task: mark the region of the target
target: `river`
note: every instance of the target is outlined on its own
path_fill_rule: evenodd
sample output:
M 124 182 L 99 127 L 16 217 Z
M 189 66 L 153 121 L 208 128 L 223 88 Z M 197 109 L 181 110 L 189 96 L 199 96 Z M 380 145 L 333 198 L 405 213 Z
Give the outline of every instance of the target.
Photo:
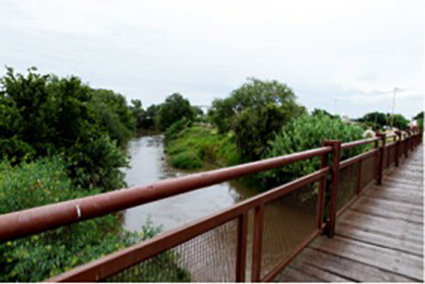
M 128 230 L 135 231 L 139 230 L 149 217 L 155 225 L 160 225 L 166 230 L 174 228 L 227 207 L 237 202 L 255 194 L 255 192 L 237 182 L 236 181 L 222 183 L 148 204 L 126 210 L 124 217 L 124 228 Z M 194 172 L 174 169 L 167 164 L 162 135 L 149 135 L 134 138 L 129 142 L 128 149 L 128 153 L 131 157 L 130 162 L 130 168 L 126 169 L 126 181 L 129 186 L 139 186 L 152 184 L 160 180 L 177 177 L 189 174 Z
M 150 218 L 155 226 L 161 225 L 164 230 L 172 229 L 229 206 L 256 194 L 257 193 L 235 181 L 230 181 L 129 209 L 124 212 L 123 227 L 131 231 L 139 231 L 142 225 Z M 264 275 L 293 250 L 315 227 L 315 204 L 317 197 L 314 193 L 314 187 L 306 187 L 265 205 L 262 262 L 261 274 Z M 213 282 L 229 281 L 234 282 L 236 238 L 236 221 L 231 221 L 215 229 L 178 246 L 174 249 L 180 256 L 180 266 L 185 267 L 190 271 L 192 281 Z M 182 176 L 193 172 L 173 169 L 167 164 L 162 135 L 150 135 L 134 138 L 129 142 L 128 153 L 131 157 L 130 168 L 126 169 L 126 181 L 129 186 L 138 186 L 151 184 L 160 180 Z M 252 215 L 251 213 L 248 229 L 247 251 L 251 253 L 252 239 Z M 251 264 L 251 254 L 247 253 L 247 264 L 246 273 L 249 278 Z

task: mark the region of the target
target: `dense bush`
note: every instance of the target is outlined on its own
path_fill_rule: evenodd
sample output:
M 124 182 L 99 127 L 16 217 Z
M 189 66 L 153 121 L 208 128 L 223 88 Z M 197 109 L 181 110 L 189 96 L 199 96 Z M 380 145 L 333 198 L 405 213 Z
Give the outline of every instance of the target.
M 189 127 L 192 125 L 192 121 L 191 121 L 185 117 L 183 117 L 183 118 L 174 123 L 169 127 L 167 129 L 165 133 L 165 137 L 166 141 L 172 139 L 184 129 Z
M 178 93 L 174 93 L 167 98 L 164 103 L 161 104 L 158 110 L 157 116 L 156 121 L 157 119 L 157 126 L 159 130 L 164 131 L 174 123 L 179 120 L 185 117 L 185 118 L 193 122 L 195 114 L 189 100 L 185 99 L 182 95 Z
M 54 155 L 60 155 L 67 158 L 67 171 L 75 183 L 85 188 L 96 186 L 108 191 L 124 185 L 118 169 L 127 165 L 126 157 L 117 145 L 123 146 L 130 137 L 134 128 L 135 122 L 123 96 L 106 90 L 95 90 L 84 84 L 77 77 L 61 78 L 51 75 L 42 75 L 37 73 L 35 69 L 29 69 L 27 75 L 17 74 L 9 67 L 5 76 L 0 79 L 0 153 L 0 159 L 5 158 L 17 163 L 39 157 Z
M 220 133 L 225 133 L 233 130 L 239 154 L 245 161 L 258 160 L 267 149 L 268 142 L 280 128 L 294 117 L 305 113 L 305 109 L 295 102 L 296 96 L 288 86 L 277 81 L 263 81 L 253 78 L 239 88 L 233 91 L 229 97 L 225 99 L 218 99 L 214 100 L 208 114 L 209 119 L 218 129 Z
M 275 157 L 317 148 L 322 146 L 323 141 L 328 140 L 339 140 L 343 142 L 353 141 L 362 139 L 363 131 L 361 127 L 347 124 L 339 119 L 334 119 L 327 115 L 323 114 L 315 115 L 304 115 L 295 119 L 282 128 L 275 138 L 270 144 L 270 149 L 262 157 L 267 158 Z M 255 180 L 257 186 L 264 189 L 283 184 L 289 181 L 313 172 L 320 167 L 320 158 L 315 158 L 299 162 L 277 169 L 258 174 Z M 360 153 L 364 151 L 364 147 L 355 147 L 350 149 L 342 151 L 342 160 Z
M 196 125 L 189 128 L 185 128 L 176 135 L 173 136 L 169 143 L 166 143 L 166 152 L 170 158 L 170 162 L 174 167 L 181 168 L 189 168 L 185 166 L 190 164 L 192 169 L 201 167 L 205 163 L 210 163 L 219 166 L 230 166 L 240 163 L 240 158 L 237 151 L 234 137 L 231 133 L 225 134 L 220 134 L 215 130 L 201 126 L 196 126 Z
M 140 234 L 121 230 L 119 215 L 109 215 L 104 217 L 86 221 L 17 240 L 0 244 L 0 282 L 31 282 L 40 281 L 115 251 L 150 238 L 160 232 L 160 228 L 156 227 L 150 222 L 143 226 Z M 98 193 L 99 190 L 84 191 L 76 190 L 65 172 L 65 163 L 60 157 L 43 158 L 33 162 L 25 162 L 15 166 L 6 161 L 0 162 L 0 214 L 16 211 Z M 176 272 L 170 275 L 179 275 L 180 278 L 168 280 L 180 281 L 188 280 L 189 274 L 174 264 L 178 255 L 170 253 L 161 258 L 160 263 L 153 264 L 159 266 L 163 263 Z M 143 282 L 144 278 L 133 279 L 138 282 Z
M 109 90 L 103 90 L 99 89 L 97 90 L 91 90 L 92 97 L 90 101 L 90 105 L 93 111 L 97 124 L 101 130 L 105 132 L 122 147 L 125 146 L 128 141 L 131 137 L 136 128 L 136 121 L 134 116 L 127 104 L 126 99 L 121 95 Z
M 197 153 L 193 150 L 188 150 L 174 155 L 169 159 L 172 166 L 177 168 L 184 169 L 194 169 L 201 168 L 202 166 L 202 161 Z

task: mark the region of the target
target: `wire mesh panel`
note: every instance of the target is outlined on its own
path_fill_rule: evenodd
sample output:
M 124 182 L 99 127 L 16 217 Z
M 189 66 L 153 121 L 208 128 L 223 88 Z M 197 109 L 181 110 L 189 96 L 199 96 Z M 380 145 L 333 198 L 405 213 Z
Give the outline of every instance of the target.
M 190 240 L 160 254 L 146 260 L 107 279 L 106 282 L 235 282 L 237 231 L 237 220 L 232 220 L 214 229 L 200 235 Z
M 361 187 L 362 189 L 369 185 L 369 184 L 375 180 L 377 172 L 377 163 L 379 159 L 379 154 L 374 155 L 367 158 L 362 161 L 361 178 Z
M 395 161 L 396 147 L 395 149 L 396 145 L 397 144 L 392 144 L 391 146 L 390 144 L 387 154 L 387 161 L 388 163 L 387 168 L 391 166 Z
M 357 162 L 341 169 L 339 173 L 339 182 L 337 196 L 337 211 L 349 202 L 357 193 L 358 179 L 359 163 Z
M 264 223 L 262 249 L 261 272 L 261 277 L 267 275 L 278 263 L 284 259 L 303 241 L 312 233 L 316 225 L 316 214 L 318 198 L 318 183 L 316 182 L 300 188 L 280 198 L 265 205 L 264 210 Z
M 398 154 L 399 158 L 401 158 L 404 152 L 405 145 L 405 141 L 400 141 L 399 148 L 399 150 Z

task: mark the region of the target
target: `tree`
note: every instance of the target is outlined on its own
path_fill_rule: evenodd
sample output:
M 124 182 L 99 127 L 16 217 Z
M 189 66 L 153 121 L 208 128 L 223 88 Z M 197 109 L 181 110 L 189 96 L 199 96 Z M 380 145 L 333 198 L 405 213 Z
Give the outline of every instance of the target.
M 384 126 L 388 125 L 388 117 L 385 113 L 377 112 L 373 112 L 371 113 L 366 114 L 361 118 L 357 120 L 360 122 L 361 122 L 365 123 L 370 126 L 375 130 L 383 129 Z
M 399 129 L 407 129 L 409 126 L 409 122 L 403 115 L 399 114 L 394 114 L 392 120 L 393 118 L 393 126 Z
M 359 140 L 363 138 L 363 131 L 360 126 L 346 124 L 339 119 L 331 118 L 323 113 L 316 115 L 301 115 L 282 127 L 275 137 L 270 143 L 270 148 L 262 157 L 263 159 L 281 156 L 321 147 L 324 140 L 335 139 L 344 142 Z M 298 162 L 287 166 L 262 173 L 258 175 L 256 185 L 264 189 L 268 189 L 288 182 L 294 179 L 311 173 L 320 168 L 320 157 L 315 158 Z M 360 153 L 364 149 L 362 146 L 342 151 L 341 155 L 343 160 Z
M 119 169 L 127 165 L 126 157 L 117 144 L 120 139 L 121 131 L 130 129 L 132 122 L 132 117 L 122 96 L 106 90 L 95 90 L 82 83 L 78 77 L 59 78 L 53 75 L 42 75 L 37 73 L 35 68 L 30 68 L 27 75 L 15 74 L 12 68 L 7 68 L 6 75 L 0 79 L 0 107 L 3 119 L 0 123 L 0 158 L 5 158 L 17 163 L 34 158 L 55 155 L 62 156 L 67 162 L 67 172 L 75 184 L 83 188 L 95 186 L 101 187 L 105 190 L 115 189 L 124 186 L 123 177 Z
M 315 108 L 312 112 L 312 115 L 326 115 L 330 117 L 331 118 L 335 118 L 337 117 L 331 114 L 325 110 L 323 109 L 319 109 Z
M 234 131 L 239 153 L 243 159 L 248 161 L 257 160 L 267 148 L 269 139 L 287 122 L 293 118 L 306 112 L 305 108 L 298 105 L 295 101 L 295 95 L 288 86 L 277 81 L 262 81 L 254 78 L 250 78 L 248 83 L 243 84 L 240 88 L 234 90 L 228 98 L 214 100 L 208 115 L 212 123 L 218 128 L 222 134 L 230 130 Z
M 160 130 L 165 130 L 174 123 L 178 121 L 184 117 L 191 121 L 194 119 L 194 115 L 192 107 L 189 100 L 185 99 L 182 95 L 178 93 L 174 93 L 167 98 L 164 103 L 159 106 L 157 117 L 157 125 Z
M 144 121 L 146 118 L 146 111 L 143 109 L 141 100 L 136 99 L 135 100 L 131 100 L 131 104 L 130 109 L 135 119 L 136 130 L 142 128 Z
M 424 115 L 424 111 L 423 111 L 419 113 L 413 118 L 416 120 L 417 120 L 418 126 L 419 129 L 423 130 L 423 123 Z
M 97 89 L 95 90 L 91 90 L 92 96 L 90 104 L 97 123 L 103 131 L 107 132 L 112 139 L 117 141 L 121 147 L 125 146 L 135 130 L 136 126 L 136 120 L 133 113 L 127 104 L 125 97 L 110 90 Z

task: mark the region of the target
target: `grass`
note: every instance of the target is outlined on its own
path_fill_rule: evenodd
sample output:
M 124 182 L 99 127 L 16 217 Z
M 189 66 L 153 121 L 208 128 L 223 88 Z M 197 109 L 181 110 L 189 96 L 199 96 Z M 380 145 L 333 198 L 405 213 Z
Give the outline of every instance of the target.
M 183 130 L 166 143 L 166 152 L 173 167 L 184 169 L 201 169 L 206 163 L 215 165 L 220 167 L 236 165 L 240 160 L 232 133 L 224 134 L 218 134 L 217 130 L 202 126 L 196 125 Z

